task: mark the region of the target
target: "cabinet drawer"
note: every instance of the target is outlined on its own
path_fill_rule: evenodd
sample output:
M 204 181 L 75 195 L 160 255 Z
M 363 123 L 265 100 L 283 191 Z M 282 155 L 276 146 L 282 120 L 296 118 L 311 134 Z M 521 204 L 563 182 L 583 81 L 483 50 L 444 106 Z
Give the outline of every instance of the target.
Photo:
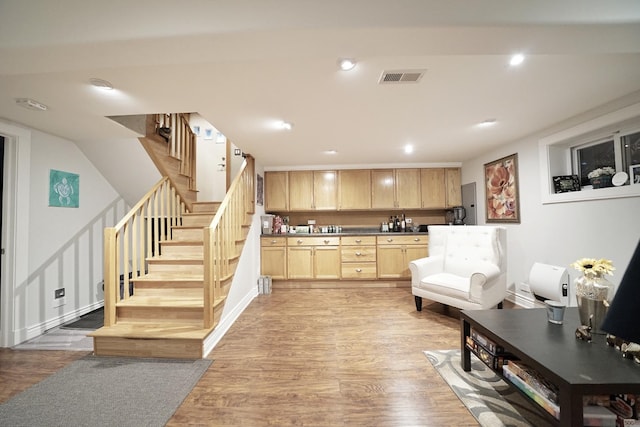
M 338 246 L 341 238 L 337 237 L 288 237 L 287 242 L 289 246 Z
M 376 244 L 376 236 L 342 236 L 341 239 L 341 244 L 344 246 L 372 245 Z
M 372 262 L 366 262 L 362 263 L 354 263 L 342 264 L 342 279 L 376 279 L 376 264 Z
M 377 245 L 409 245 L 413 244 L 420 245 L 424 245 L 428 244 L 428 235 L 399 235 L 390 233 L 390 236 L 377 236 Z
M 341 251 L 342 255 L 341 259 L 343 263 L 344 262 L 376 262 L 376 246 L 343 246 Z
M 286 238 L 284 237 L 262 237 L 261 240 L 261 246 L 264 247 L 282 247 L 286 246 Z

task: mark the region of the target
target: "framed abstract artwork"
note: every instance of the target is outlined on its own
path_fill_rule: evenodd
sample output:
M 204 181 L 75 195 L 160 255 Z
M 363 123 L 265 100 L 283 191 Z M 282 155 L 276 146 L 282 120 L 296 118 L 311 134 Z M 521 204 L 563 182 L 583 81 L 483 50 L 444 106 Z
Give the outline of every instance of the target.
M 491 162 L 484 165 L 485 189 L 486 223 L 520 223 L 519 191 L 518 188 L 518 161 L 516 153 Z

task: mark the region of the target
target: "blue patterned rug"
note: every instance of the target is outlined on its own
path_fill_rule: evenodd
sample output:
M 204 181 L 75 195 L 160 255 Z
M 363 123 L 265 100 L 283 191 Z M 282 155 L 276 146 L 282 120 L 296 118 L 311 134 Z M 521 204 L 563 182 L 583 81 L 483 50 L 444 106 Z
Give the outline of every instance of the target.
M 512 386 L 508 384 L 472 354 L 472 369 L 469 373 L 462 370 L 460 350 L 446 350 L 444 351 L 425 351 L 424 353 L 437 371 L 482 427 L 521 426 L 544 427 L 552 425 L 543 413 L 541 409 L 537 407 Z

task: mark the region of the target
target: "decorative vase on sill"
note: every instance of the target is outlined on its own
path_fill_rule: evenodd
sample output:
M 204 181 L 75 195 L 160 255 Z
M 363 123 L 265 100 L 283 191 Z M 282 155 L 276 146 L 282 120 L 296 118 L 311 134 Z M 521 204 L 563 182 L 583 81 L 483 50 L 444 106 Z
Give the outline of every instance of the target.
M 592 329 L 596 333 L 603 333 L 601 329 L 601 325 L 608 311 L 609 303 L 613 297 L 614 289 L 613 285 L 604 275 L 611 274 L 614 269 L 610 260 L 600 259 L 599 260 L 586 258 L 577 261 L 571 266 L 583 272 L 583 275 L 575 279 L 576 297 L 581 324 Z

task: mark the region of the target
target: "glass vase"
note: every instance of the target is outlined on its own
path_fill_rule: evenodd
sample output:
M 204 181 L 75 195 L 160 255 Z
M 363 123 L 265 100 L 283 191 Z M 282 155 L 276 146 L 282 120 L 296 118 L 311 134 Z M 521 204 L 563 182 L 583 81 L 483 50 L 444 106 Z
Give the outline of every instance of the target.
M 613 296 L 613 284 L 602 274 L 592 274 L 586 273 L 582 276 L 577 278 L 575 282 L 576 296 L 580 319 L 582 326 L 591 326 L 592 332 L 599 333 L 604 333 L 601 329 L 601 325 L 607 313 L 609 304 Z

